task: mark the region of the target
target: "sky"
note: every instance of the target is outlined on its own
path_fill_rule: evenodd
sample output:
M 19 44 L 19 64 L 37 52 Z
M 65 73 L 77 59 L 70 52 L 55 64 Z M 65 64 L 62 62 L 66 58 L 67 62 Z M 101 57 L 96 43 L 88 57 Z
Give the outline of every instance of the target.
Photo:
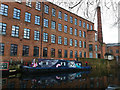
M 118 3 L 120 0 L 106 0 L 101 0 L 101 5 L 100 3 L 101 8 L 101 12 L 102 24 L 103 40 L 103 42 L 108 43 L 118 43 L 118 26 L 117 24 L 113 24 L 118 20 L 117 16 L 118 18 Z M 87 0 L 83 0 L 81 7 L 80 6 L 78 13 L 77 11 L 79 6 L 72 9 L 67 8 L 70 6 L 72 6 L 78 1 L 80 0 L 73 0 L 75 1 L 71 0 L 47 0 L 54 3 L 60 6 L 61 7 L 66 9 L 80 16 L 93 22 L 94 22 L 94 29 L 97 30 L 97 13 L 96 15 L 95 13 L 95 9 L 96 5 L 97 4 L 93 3 L 93 6 L 88 6 L 90 7 L 89 10 L 91 14 L 89 18 L 87 18 L 84 14 L 87 6 L 86 5 L 86 1 L 89 1 Z M 106 3 L 107 7 L 105 7 L 105 1 L 106 1 Z M 65 2 L 63 3 L 59 5 L 60 2 Z M 91 2 L 96 0 L 90 0 Z M 111 2 L 113 2 L 113 7 L 111 3 Z M 94 13 L 95 14 L 95 18 L 94 15 Z M 70 3 L 71 2 L 73 3 Z

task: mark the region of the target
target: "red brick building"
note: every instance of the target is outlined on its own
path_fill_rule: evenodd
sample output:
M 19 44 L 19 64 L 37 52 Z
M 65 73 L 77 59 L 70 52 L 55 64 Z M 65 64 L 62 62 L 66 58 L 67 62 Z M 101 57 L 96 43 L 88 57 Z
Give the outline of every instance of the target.
M 39 0 L 35 2 L 31 2 L 28 0 L 27 2 L 23 2 L 20 0 L 12 0 L 15 2 L 0 2 L 0 9 L 1 7 L 0 15 L 2 18 L 0 21 L 0 38 L 2 38 L 0 45 L 0 53 L 2 60 L 9 60 L 11 59 L 16 61 L 17 60 L 30 60 L 30 61 L 34 58 L 47 58 L 52 59 L 50 58 L 59 59 L 67 59 L 72 60 L 78 57 L 87 58 L 97 58 L 98 56 L 98 52 L 99 42 L 98 42 L 96 37 L 97 33 L 94 29 L 94 23 L 87 20 L 56 5 L 50 2 L 40 2 Z

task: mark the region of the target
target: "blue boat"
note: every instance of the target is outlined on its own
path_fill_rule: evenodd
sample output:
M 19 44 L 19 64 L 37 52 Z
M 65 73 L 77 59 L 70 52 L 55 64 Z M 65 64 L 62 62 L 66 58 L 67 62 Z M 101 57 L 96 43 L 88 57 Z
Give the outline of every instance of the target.
M 52 72 L 65 72 L 63 71 L 68 72 L 72 72 L 70 71 L 74 72 L 82 70 L 89 70 L 92 68 L 89 66 L 82 66 L 82 63 L 80 61 L 72 60 L 65 60 L 51 59 L 38 59 L 37 63 L 34 59 L 33 62 L 30 66 L 22 66 L 22 70 L 23 72 L 27 72 L 28 74 L 28 72 L 33 73 L 37 72 L 38 73 L 43 72 L 41 73 Z

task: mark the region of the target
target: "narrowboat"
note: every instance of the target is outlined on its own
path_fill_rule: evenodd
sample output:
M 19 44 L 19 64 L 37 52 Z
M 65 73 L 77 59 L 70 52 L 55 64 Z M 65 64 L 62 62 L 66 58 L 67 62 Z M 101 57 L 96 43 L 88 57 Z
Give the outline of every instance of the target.
M 34 59 L 31 65 L 27 66 L 23 65 L 22 67 L 21 65 L 22 71 L 23 72 L 27 72 L 28 74 L 28 72 L 32 73 L 37 72 L 38 73 L 43 72 L 41 73 L 48 72 L 63 72 L 64 71 L 69 72 L 73 71 L 74 72 L 82 70 L 89 70 L 92 68 L 89 66 L 82 66 L 82 63 L 80 61 L 72 60 L 64 60 L 50 59 L 38 59 L 37 62 L 34 60 L 36 59 Z

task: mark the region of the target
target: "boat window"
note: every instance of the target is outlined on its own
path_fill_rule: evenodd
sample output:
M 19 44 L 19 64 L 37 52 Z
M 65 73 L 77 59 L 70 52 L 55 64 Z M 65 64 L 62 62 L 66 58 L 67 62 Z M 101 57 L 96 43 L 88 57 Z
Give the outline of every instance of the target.
M 61 62 L 61 66 L 66 66 L 66 63 L 65 62 Z
M 81 66 L 81 63 L 78 63 L 79 66 Z

